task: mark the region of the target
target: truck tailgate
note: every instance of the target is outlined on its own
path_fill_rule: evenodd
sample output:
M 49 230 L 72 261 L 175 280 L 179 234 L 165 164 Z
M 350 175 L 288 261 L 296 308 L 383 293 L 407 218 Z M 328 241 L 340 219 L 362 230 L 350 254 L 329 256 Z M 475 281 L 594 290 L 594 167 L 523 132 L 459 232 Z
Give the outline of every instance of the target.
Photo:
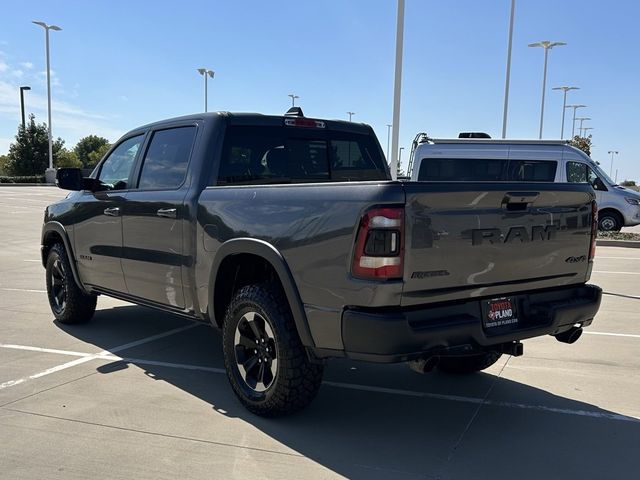
M 593 191 L 589 185 L 548 183 L 446 183 L 413 182 L 404 184 L 406 194 L 405 227 L 405 260 L 402 305 L 407 306 L 477 297 L 492 297 L 505 294 L 586 282 L 590 274 L 591 264 L 588 260 L 590 246 Z

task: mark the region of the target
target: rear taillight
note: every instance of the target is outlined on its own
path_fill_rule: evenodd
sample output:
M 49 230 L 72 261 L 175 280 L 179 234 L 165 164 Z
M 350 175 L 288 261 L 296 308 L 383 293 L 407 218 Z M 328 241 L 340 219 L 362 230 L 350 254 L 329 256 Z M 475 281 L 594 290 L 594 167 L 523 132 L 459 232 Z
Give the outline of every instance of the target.
M 360 221 L 356 239 L 355 252 L 353 259 L 352 272 L 355 277 L 366 279 L 377 279 L 381 280 L 402 278 L 403 274 L 404 240 L 404 207 L 381 207 L 371 209 L 364 214 Z
M 593 260 L 595 256 L 596 242 L 598 227 L 598 210 L 596 201 L 594 200 L 592 203 L 592 212 L 591 235 L 591 241 L 589 255 L 589 261 Z

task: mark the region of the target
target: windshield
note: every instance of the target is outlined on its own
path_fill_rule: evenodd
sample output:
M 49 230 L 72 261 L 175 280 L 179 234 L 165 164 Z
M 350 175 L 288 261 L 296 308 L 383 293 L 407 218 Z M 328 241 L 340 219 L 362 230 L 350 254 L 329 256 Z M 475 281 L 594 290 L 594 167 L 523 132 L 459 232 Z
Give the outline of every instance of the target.
M 591 164 L 591 168 L 596 172 L 599 177 L 612 186 L 616 186 L 617 184 L 601 169 L 599 165 L 594 162 Z

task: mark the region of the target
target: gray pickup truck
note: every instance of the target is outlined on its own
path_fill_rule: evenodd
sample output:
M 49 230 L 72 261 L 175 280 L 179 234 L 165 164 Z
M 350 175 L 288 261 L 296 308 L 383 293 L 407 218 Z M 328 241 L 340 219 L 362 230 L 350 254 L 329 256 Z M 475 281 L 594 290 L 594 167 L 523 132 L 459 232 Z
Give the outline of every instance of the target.
M 46 209 L 42 234 L 42 262 L 45 267 L 48 298 L 55 318 L 62 323 L 86 322 L 94 315 L 97 295 L 105 295 L 208 322 L 222 329 L 224 362 L 233 391 L 250 411 L 262 415 L 284 414 L 305 407 L 317 394 L 327 358 L 342 357 L 379 363 L 406 362 L 422 373 L 436 367 L 443 372 L 468 373 L 488 368 L 503 354 L 522 355 L 524 339 L 548 334 L 567 344 L 576 341 L 598 311 L 602 290 L 590 284 L 598 212 L 591 186 L 583 184 L 483 182 L 393 182 L 372 127 L 363 124 L 306 118 L 296 109 L 283 116 L 213 113 L 176 118 L 137 128 L 119 139 L 87 179 L 76 169 L 58 169 L 57 186 L 74 192 Z

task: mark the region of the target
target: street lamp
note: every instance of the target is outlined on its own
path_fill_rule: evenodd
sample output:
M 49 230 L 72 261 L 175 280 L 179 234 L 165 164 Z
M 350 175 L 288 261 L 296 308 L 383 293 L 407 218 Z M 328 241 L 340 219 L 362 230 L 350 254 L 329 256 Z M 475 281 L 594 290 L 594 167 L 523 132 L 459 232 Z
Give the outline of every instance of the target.
M 580 126 L 579 128 L 580 136 L 582 136 L 583 124 L 584 121 L 587 121 L 592 119 L 589 117 L 579 117 L 574 120 L 576 120 L 580 121 Z
M 539 139 L 542 139 L 543 126 L 544 110 L 545 97 L 546 89 L 547 67 L 548 61 L 548 51 L 557 46 L 563 46 L 567 44 L 563 42 L 542 41 L 540 42 L 532 43 L 527 46 L 532 47 L 540 47 L 544 49 L 544 64 L 543 77 L 542 92 L 541 109 L 540 122 L 539 135 Z
M 390 139 L 390 135 L 392 124 L 387 124 L 387 130 L 388 128 L 387 137 L 387 146 L 386 157 L 389 162 L 389 155 Z
M 23 131 L 25 128 L 25 118 L 24 97 L 24 91 L 29 90 L 31 90 L 31 87 L 27 86 L 21 86 L 20 88 L 19 86 L 20 94 L 21 112 L 21 116 Z
M 398 0 L 397 5 L 396 40 L 394 83 L 394 95 L 393 106 L 392 129 L 391 166 L 391 171 L 392 179 L 397 179 L 397 174 L 396 155 L 398 151 L 400 119 L 401 91 L 404 30 L 405 0 Z
M 295 105 L 295 100 L 299 98 L 301 98 L 300 97 L 294 94 L 288 94 L 292 101 L 292 107 L 296 106 Z
M 510 81 L 511 58 L 514 22 L 515 8 L 515 0 L 511 0 L 510 20 L 509 29 L 506 72 L 504 100 L 502 134 L 502 139 L 506 138 L 508 108 L 508 104 Z
M 586 106 L 587 105 L 580 104 L 577 104 L 573 105 L 568 105 L 564 108 L 573 108 L 573 113 L 572 134 L 572 139 L 574 138 L 575 134 L 576 109 L 580 108 L 585 108 Z
M 197 70 L 204 78 L 204 111 L 206 114 L 208 107 L 208 90 L 207 85 L 208 77 L 212 78 L 213 80 L 215 72 L 211 70 L 204 68 L 198 68 Z
M 33 21 L 31 22 L 42 27 L 45 29 L 46 62 L 47 91 L 48 103 L 48 131 L 49 167 L 45 172 L 45 178 L 48 183 L 53 183 L 55 178 L 55 171 L 53 168 L 53 151 L 51 111 L 51 93 L 50 70 L 49 30 L 58 31 L 62 30 L 59 26 L 53 25 L 48 25 L 44 22 L 40 21 Z
M 614 155 L 616 155 L 620 153 L 617 151 L 608 151 L 608 155 L 609 153 L 611 156 L 610 177 L 612 173 L 613 163 Z
M 349 120 L 351 123 L 352 119 L 352 116 L 355 115 L 355 112 L 349 112 L 351 111 L 347 112 L 346 112 L 349 116 Z
M 583 130 L 583 132 L 582 136 L 585 137 L 586 137 L 587 133 L 588 130 L 592 130 L 595 128 L 591 127 L 585 127 L 581 130 Z
M 567 92 L 571 90 L 575 90 L 579 89 L 579 87 L 569 86 L 563 86 L 559 87 L 553 87 L 553 90 L 562 90 L 563 92 L 563 107 L 562 111 L 561 134 L 561 139 L 565 138 L 564 137 L 564 130 L 565 118 L 566 106 Z

